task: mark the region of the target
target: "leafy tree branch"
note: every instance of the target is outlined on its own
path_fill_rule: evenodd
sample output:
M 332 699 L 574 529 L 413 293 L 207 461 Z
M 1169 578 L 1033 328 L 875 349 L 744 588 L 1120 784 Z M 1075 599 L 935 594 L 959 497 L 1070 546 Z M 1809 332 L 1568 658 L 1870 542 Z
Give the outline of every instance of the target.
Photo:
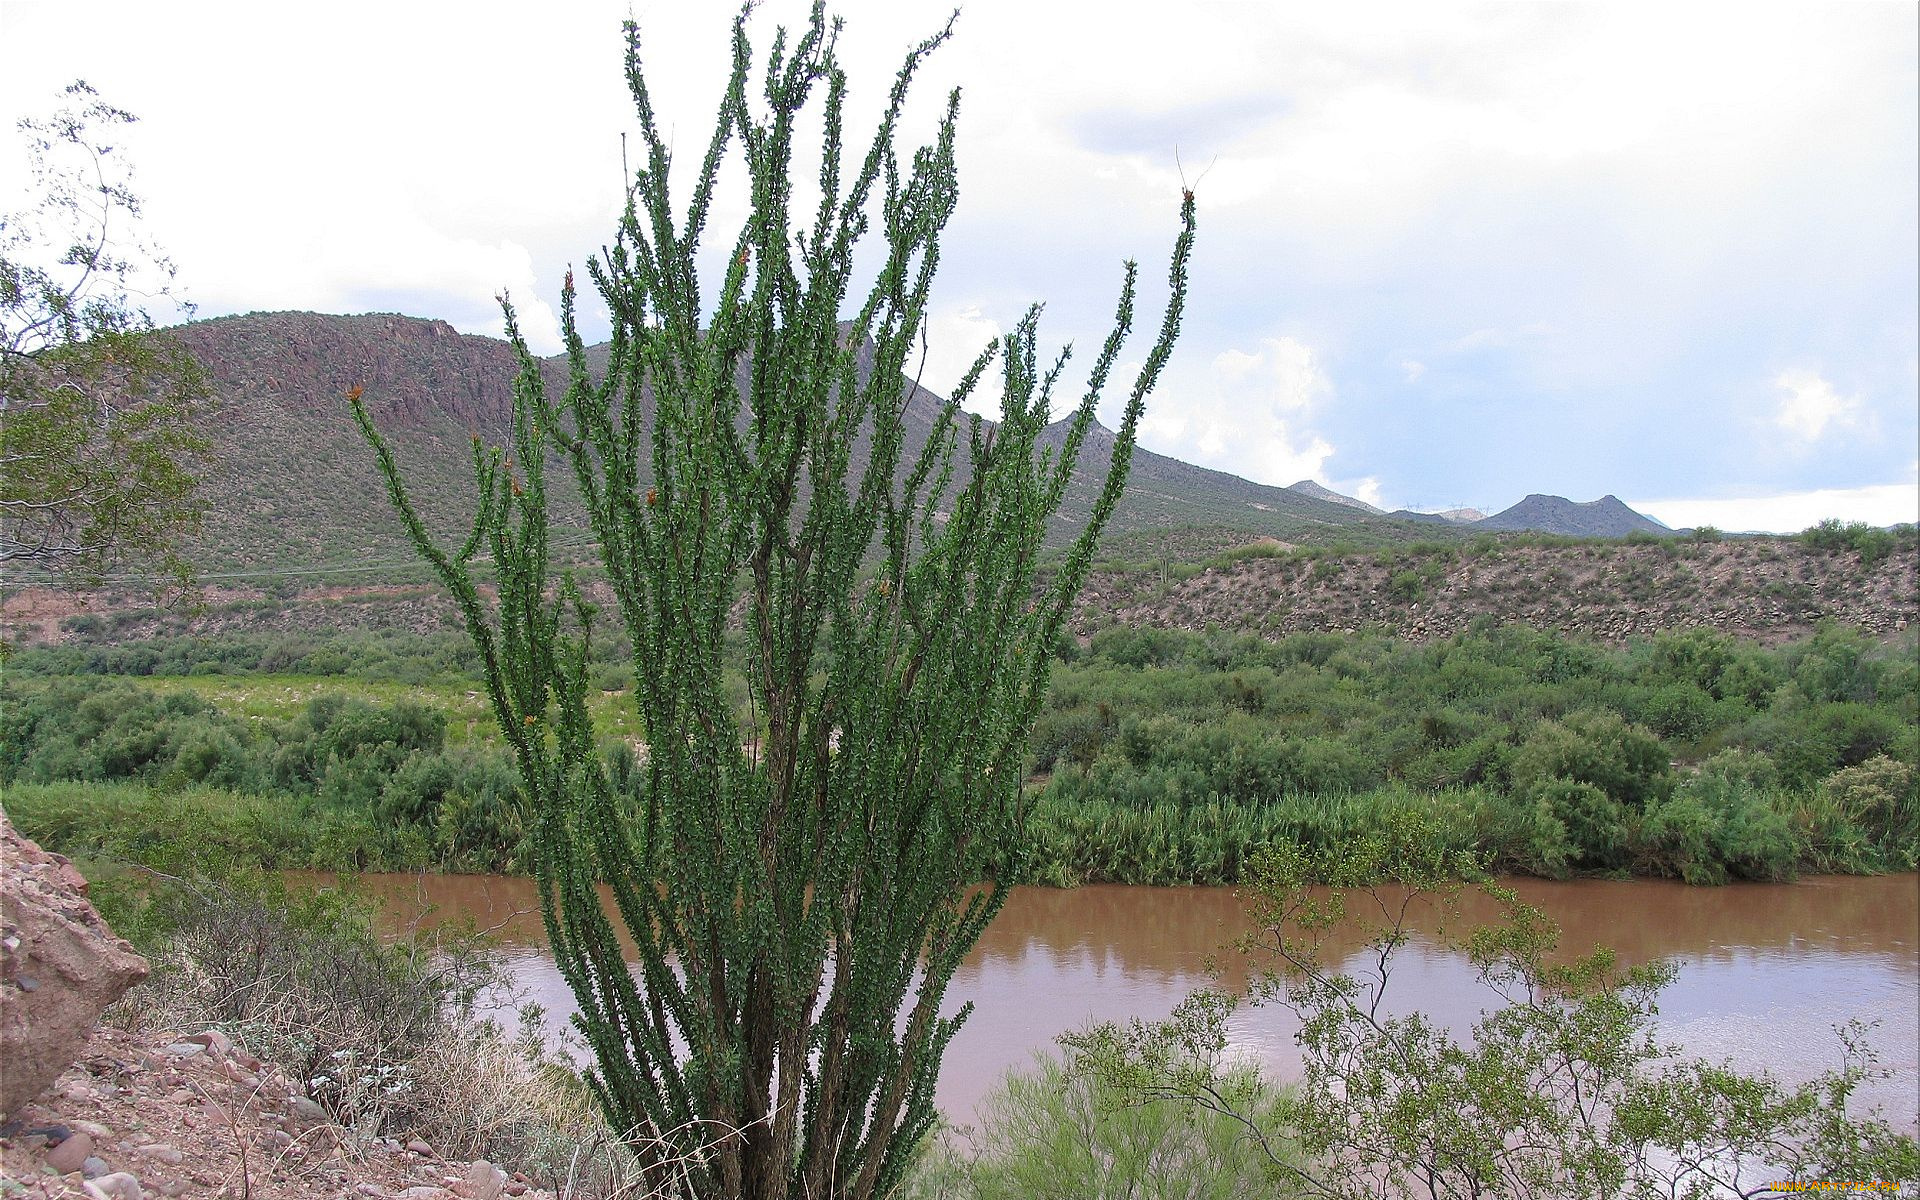
M 1313 854 L 1278 846 L 1256 863 L 1249 897 L 1257 930 L 1238 945 L 1264 967 L 1245 996 L 1203 990 L 1165 1023 L 1104 1024 L 1064 1039 L 1076 1069 L 1092 1073 L 1141 1102 L 1183 1102 L 1216 1113 L 1240 1112 L 1249 1136 L 1267 1148 L 1272 1167 L 1302 1195 L 1338 1200 L 1372 1197 L 1690 1197 L 1770 1196 L 1773 1181 L 1819 1179 L 1920 1182 L 1920 1148 L 1879 1116 L 1849 1110 L 1859 1086 L 1878 1074 L 1858 1023 L 1841 1029 L 1842 1065 L 1797 1087 L 1715 1063 L 1686 1059 L 1652 1033 L 1659 992 L 1674 976 L 1665 962 L 1623 969 L 1607 950 L 1570 961 L 1558 951 L 1558 930 L 1541 914 L 1446 851 L 1431 824 L 1415 817 L 1354 847 Z M 1305 1078 L 1275 1112 L 1260 1121 L 1246 1114 L 1218 1086 L 1229 1020 L 1240 1004 L 1282 1003 L 1299 1015 Z M 1395 1014 L 1383 1004 L 1394 960 L 1413 941 L 1415 920 L 1427 935 L 1466 954 L 1494 1001 L 1463 1039 L 1420 1011 Z M 1464 878 L 1501 903 L 1504 919 L 1461 937 L 1451 931 Z M 1352 927 L 1348 899 L 1357 896 L 1377 923 L 1345 965 L 1323 958 L 1330 930 Z M 1390 865 L 1400 879 L 1380 884 Z
M 0 218 L 0 565 L 47 567 L 71 577 L 91 578 L 130 560 L 153 563 L 183 580 L 189 573 L 177 542 L 198 523 L 200 506 L 194 469 L 208 445 L 198 425 L 212 398 L 204 373 L 178 342 L 156 329 L 144 304 L 172 294 L 173 264 L 140 234 L 141 204 L 111 132 L 136 118 L 106 103 L 83 81 L 66 89 L 71 104 L 48 118 L 20 122 L 39 199 L 35 208 Z

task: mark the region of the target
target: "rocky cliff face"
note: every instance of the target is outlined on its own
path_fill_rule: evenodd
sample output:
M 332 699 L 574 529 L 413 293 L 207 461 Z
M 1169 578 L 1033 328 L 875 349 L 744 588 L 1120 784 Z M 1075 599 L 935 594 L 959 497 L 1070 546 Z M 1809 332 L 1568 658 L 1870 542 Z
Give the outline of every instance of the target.
M 388 314 L 340 316 L 305 313 L 271 313 L 221 318 L 187 325 L 175 332 L 206 369 L 222 400 L 222 420 L 249 422 L 268 416 L 343 415 L 345 391 L 352 386 L 364 387 L 369 410 L 382 428 L 419 429 L 444 419 L 489 435 L 504 430 L 511 412 L 512 382 L 519 366 L 511 346 L 493 338 L 460 334 L 445 322 Z
M 415 560 L 344 398 L 349 388 L 362 387 L 370 415 L 387 437 L 431 526 L 448 536 L 463 532 L 472 512 L 471 438 L 499 446 L 508 437 L 513 383 L 521 367 L 511 346 L 494 338 L 460 334 L 445 322 L 388 314 L 271 313 L 215 318 L 173 331 L 207 369 L 220 409 L 208 429 L 215 445 L 203 476 L 208 515 L 191 557 L 209 575 L 267 570 L 347 572 L 364 578 Z M 1368 519 L 1364 512 L 1140 451 L 1135 454 L 1131 484 L 1113 525 L 1117 531 L 1217 521 L 1272 534 L 1302 527 L 1330 527 Z M 1095 430 L 1049 540 L 1063 544 L 1082 525 L 1103 478 L 1113 435 Z M 944 399 L 917 388 L 906 403 L 904 461 L 910 464 L 944 407 Z M 556 513 L 564 525 L 581 520 L 571 471 L 556 465 L 547 478 Z M 565 361 L 547 358 L 539 364 L 551 395 L 567 385 Z M 605 369 L 604 347 L 587 351 L 588 372 Z M 858 369 L 864 378 L 874 367 L 870 348 L 860 354 Z M 744 387 L 749 365 L 741 363 L 738 376 Z
M 0 814 L 0 940 L 0 1097 L 0 1118 L 8 1117 L 40 1093 L 79 1053 L 101 1011 L 149 973 L 146 962 L 105 924 L 86 897 L 87 883 L 65 857 L 47 852 L 23 836 Z

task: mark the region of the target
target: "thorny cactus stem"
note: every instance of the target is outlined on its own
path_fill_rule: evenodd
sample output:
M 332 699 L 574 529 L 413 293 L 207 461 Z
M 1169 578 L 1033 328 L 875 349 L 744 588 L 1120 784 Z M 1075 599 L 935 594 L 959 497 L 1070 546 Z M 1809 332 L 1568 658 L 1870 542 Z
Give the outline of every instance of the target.
M 842 159 L 844 74 L 834 51 L 840 25 L 817 7 L 795 42 L 781 29 L 764 68 L 764 111 L 750 101 L 746 13 L 734 22 L 732 74 L 683 219 L 669 207 L 669 161 L 630 24 L 626 68 L 645 148 L 614 243 L 587 267 L 614 320 L 605 374 L 595 375 L 575 325 L 572 276 L 562 294 L 570 385 L 554 398 L 506 309 L 519 359 L 511 453 L 474 447 L 479 510 L 466 543 L 449 551 L 434 544 L 361 400 L 353 406 L 412 539 L 455 597 L 480 654 L 497 720 L 515 755 L 531 823 L 531 858 L 553 951 L 582 1008 L 577 1022 L 594 1056 L 591 1086 L 643 1165 L 664 1183 L 686 1169 L 696 1197 L 868 1198 L 892 1193 L 932 1121 L 939 1060 L 968 1013 L 939 1014 L 949 981 L 1003 902 L 1003 883 L 975 888 L 990 852 L 1018 845 L 1026 816 L 1020 770 L 1062 624 L 1124 485 L 1141 411 L 1178 333 L 1194 229 L 1193 196 L 1184 194 L 1165 318 L 1131 392 L 1092 516 L 1055 568 L 1042 580 L 1036 560 L 1132 321 L 1136 266 L 1128 263 L 1115 321 L 1057 454 L 1038 442 L 1067 353 L 1043 365 L 1036 349 L 1037 308 L 981 354 L 921 445 L 907 437 L 907 358 L 921 333 L 941 233 L 955 206 L 954 91 L 934 139 L 902 162 L 894 139 L 911 78 L 952 24 L 909 52 L 864 160 Z M 632 652 L 636 698 L 649 746 L 637 801 L 620 794 L 599 754 L 587 706 L 590 610 L 570 575 L 549 564 L 548 458 L 570 462 Z M 737 151 L 751 180 L 751 212 L 731 243 L 713 312 L 703 312 L 697 254 L 722 160 Z M 819 206 L 809 219 L 792 210 L 796 118 L 820 84 L 825 92 Z M 724 677 L 728 616 L 744 592 L 748 715 L 737 714 Z M 859 308 L 846 308 L 855 244 L 877 215 L 888 253 Z M 991 427 L 959 408 L 998 357 L 1002 416 Z M 484 551 L 497 573 L 498 601 L 483 598 L 471 569 Z M 601 908 L 600 886 L 610 890 L 620 927 Z

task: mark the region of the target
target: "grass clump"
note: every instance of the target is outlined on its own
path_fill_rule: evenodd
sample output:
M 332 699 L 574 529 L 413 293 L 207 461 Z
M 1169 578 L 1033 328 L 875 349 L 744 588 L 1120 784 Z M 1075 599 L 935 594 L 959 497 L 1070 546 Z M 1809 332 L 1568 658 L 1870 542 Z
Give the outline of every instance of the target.
M 92 863 L 95 899 L 112 924 L 148 957 L 154 973 L 117 1007 L 123 1022 L 160 1030 L 220 1029 L 254 1057 L 275 1065 L 310 1100 L 320 1105 L 349 1142 L 425 1139 L 447 1158 L 484 1159 L 569 1196 L 632 1194 L 630 1162 L 598 1117 L 591 1095 L 569 1060 L 542 1044 L 537 1009 L 525 1009 L 514 1032 L 483 1016 L 511 1004 L 508 985 L 483 939 L 468 933 L 382 938 L 372 923 L 376 905 L 347 886 L 298 890 L 274 875 L 230 865 L 177 867 L 177 874 L 145 865 Z

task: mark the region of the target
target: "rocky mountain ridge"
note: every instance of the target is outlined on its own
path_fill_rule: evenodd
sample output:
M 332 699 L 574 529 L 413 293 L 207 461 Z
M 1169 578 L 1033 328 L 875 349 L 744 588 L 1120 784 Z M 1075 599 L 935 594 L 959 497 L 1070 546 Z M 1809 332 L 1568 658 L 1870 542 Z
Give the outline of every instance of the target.
M 342 316 L 292 312 L 221 317 L 184 325 L 174 332 L 206 367 L 220 403 L 205 482 L 211 510 L 192 556 L 208 574 L 340 571 L 367 578 L 409 566 L 414 559 L 343 397 L 351 386 L 363 388 L 370 414 L 390 439 L 424 512 L 443 534 L 463 530 L 471 514 L 471 438 L 497 444 L 508 436 L 513 382 L 521 367 L 511 345 L 493 338 L 459 333 L 444 321 L 385 314 Z M 1221 526 L 1289 541 L 1361 540 L 1373 544 L 1410 541 L 1446 530 L 1530 528 L 1610 536 L 1659 527 L 1610 498 L 1586 506 L 1539 495 L 1475 525 L 1430 514 L 1388 513 L 1306 479 L 1286 488 L 1269 486 L 1141 449 L 1136 449 L 1128 491 L 1110 529 L 1114 533 L 1195 525 Z M 1080 527 L 1096 496 L 1112 445 L 1112 432 L 1097 427 L 1084 445 L 1068 496 L 1048 540 L 1061 545 Z M 910 454 L 931 430 L 945 400 L 921 388 L 909 396 L 905 414 Z M 583 524 L 569 471 L 549 472 L 550 499 L 561 524 Z M 550 391 L 565 387 L 567 365 L 557 356 L 537 364 Z M 605 347 L 589 349 L 590 371 L 605 363 Z M 1060 445 L 1065 422 L 1047 431 L 1046 444 Z
M 1535 493 L 1493 516 L 1473 508 L 1455 508 L 1434 513 L 1402 509 L 1389 513 L 1354 497 L 1345 496 L 1309 479 L 1288 486 L 1290 491 L 1397 520 L 1449 526 L 1469 527 L 1477 531 L 1543 532 L 1576 537 L 1622 537 L 1638 532 L 1662 535 L 1676 532 L 1663 524 L 1636 511 L 1611 494 L 1594 501 L 1576 502 L 1560 496 Z
M 174 332 L 206 367 L 220 408 L 209 430 L 215 444 L 204 477 L 210 511 L 191 557 L 209 575 L 334 569 L 374 575 L 383 565 L 407 566 L 413 556 L 343 397 L 351 387 L 363 388 L 368 411 L 391 443 L 425 516 L 444 535 L 464 529 L 471 513 L 471 444 L 474 436 L 496 445 L 508 436 L 513 382 L 521 367 L 511 346 L 497 339 L 457 333 L 446 322 L 386 314 L 255 313 L 194 322 Z M 1197 523 L 1225 523 L 1280 536 L 1367 520 L 1364 512 L 1138 450 L 1126 499 L 1111 528 L 1117 531 Z M 1097 429 L 1084 445 L 1076 475 L 1050 541 L 1063 544 L 1083 524 L 1104 473 L 1113 435 Z M 909 395 L 905 415 L 909 458 L 928 435 L 945 401 L 922 387 Z M 560 523 L 584 524 L 569 471 L 549 471 L 550 497 Z M 550 393 L 565 388 L 567 364 L 558 356 L 538 362 Z M 589 350 L 589 370 L 606 361 L 604 347 Z M 1058 446 L 1065 423 L 1048 432 Z
M 1534 531 L 1581 537 L 1623 537 L 1636 532 L 1660 535 L 1673 533 L 1670 528 L 1635 511 L 1611 494 L 1589 502 L 1574 502 L 1562 497 L 1535 493 L 1501 512 L 1472 523 L 1475 530 Z

